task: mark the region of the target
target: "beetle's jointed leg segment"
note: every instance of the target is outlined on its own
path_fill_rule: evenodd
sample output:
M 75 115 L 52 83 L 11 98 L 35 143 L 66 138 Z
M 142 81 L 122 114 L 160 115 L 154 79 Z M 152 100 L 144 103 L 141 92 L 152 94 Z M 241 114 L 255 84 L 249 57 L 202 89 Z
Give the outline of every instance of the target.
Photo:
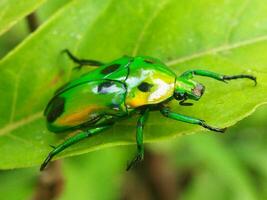
M 149 110 L 147 107 L 144 111 L 143 110 L 139 119 L 138 118 L 136 134 L 137 150 L 137 154 L 135 158 L 129 163 L 127 167 L 127 171 L 138 162 L 142 160 L 143 160 L 144 156 L 144 152 L 143 137 L 143 133 L 144 125 L 148 117 Z
M 234 75 L 230 76 L 226 75 L 223 75 L 223 81 L 237 79 L 245 78 L 250 79 L 254 81 L 255 85 L 257 85 L 257 80 L 255 76 L 249 75 L 239 74 L 241 75 Z
M 78 69 L 78 70 L 82 68 L 82 67 L 88 65 L 86 66 L 90 65 L 88 66 L 94 66 L 94 67 L 103 65 L 105 64 L 99 61 L 94 60 L 80 59 L 75 56 L 67 49 L 63 50 L 63 53 L 67 53 L 68 56 L 73 62 L 78 64 L 78 66 L 73 69 Z
M 228 80 L 238 79 L 245 78 L 252 80 L 255 82 L 255 86 L 257 84 L 256 77 L 251 75 L 247 75 L 243 74 L 230 76 L 226 75 L 224 75 L 209 71 L 205 70 L 189 70 L 185 72 L 180 76 L 183 77 L 190 79 L 194 77 L 194 75 L 209 77 L 220 81 L 226 82 Z
M 44 162 L 42 164 L 40 168 L 41 172 L 51 160 L 54 156 L 61 152 L 65 149 L 74 144 L 84 139 L 94 135 L 110 127 L 111 126 L 102 126 L 104 127 L 99 127 L 95 128 L 79 133 L 78 134 L 74 136 L 69 138 L 65 141 L 59 145 L 55 147 L 54 148 L 49 154 L 46 158 Z
M 195 118 L 187 116 L 172 112 L 167 108 L 164 108 L 159 111 L 166 117 L 176 120 L 188 123 L 193 124 L 199 125 L 209 130 L 217 132 L 225 132 L 226 128 L 221 128 L 213 127 L 205 123 L 205 121 L 200 119 Z

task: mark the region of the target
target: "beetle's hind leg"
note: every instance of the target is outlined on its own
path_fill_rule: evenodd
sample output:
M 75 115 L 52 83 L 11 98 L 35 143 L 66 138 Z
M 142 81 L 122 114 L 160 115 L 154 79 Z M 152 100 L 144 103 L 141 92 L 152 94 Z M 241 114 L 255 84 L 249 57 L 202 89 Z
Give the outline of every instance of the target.
M 63 50 L 62 52 L 67 54 L 68 56 L 73 62 L 78 64 L 78 66 L 73 69 L 78 69 L 79 71 L 82 67 L 87 66 L 93 66 L 95 67 L 100 66 L 105 64 L 99 61 L 93 60 L 84 59 L 80 59 L 75 56 L 67 49 Z
M 48 155 L 45 160 L 42 164 L 40 168 L 41 172 L 44 169 L 54 156 L 61 152 L 65 149 L 74 144 L 84 139 L 94 135 L 110 127 L 111 126 L 104 126 L 95 128 L 79 133 L 74 136 L 69 138 L 65 141 L 59 145 L 55 147 L 52 148 L 54 148 Z
M 213 127 L 205 123 L 205 121 L 200 119 L 195 118 L 188 116 L 187 116 L 172 112 L 167 108 L 162 108 L 160 111 L 164 116 L 175 120 L 180 121 L 187 123 L 199 125 L 209 130 L 217 132 L 221 132 L 221 133 L 225 132 L 226 128 L 221 128 Z
M 144 152 L 143 137 L 143 133 L 144 125 L 148 117 L 149 109 L 147 108 L 141 112 L 141 115 L 139 119 L 138 118 L 136 134 L 137 150 L 137 154 L 133 160 L 129 163 L 126 170 L 128 171 L 130 169 L 139 162 L 143 160 L 144 156 Z

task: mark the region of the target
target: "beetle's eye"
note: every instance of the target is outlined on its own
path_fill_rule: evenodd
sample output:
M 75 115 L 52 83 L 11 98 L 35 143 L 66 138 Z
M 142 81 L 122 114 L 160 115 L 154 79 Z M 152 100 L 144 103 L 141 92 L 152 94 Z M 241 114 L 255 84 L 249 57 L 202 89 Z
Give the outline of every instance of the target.
M 176 94 L 175 92 L 174 98 L 177 100 L 184 100 L 185 99 L 185 95 L 186 94 L 177 92 Z

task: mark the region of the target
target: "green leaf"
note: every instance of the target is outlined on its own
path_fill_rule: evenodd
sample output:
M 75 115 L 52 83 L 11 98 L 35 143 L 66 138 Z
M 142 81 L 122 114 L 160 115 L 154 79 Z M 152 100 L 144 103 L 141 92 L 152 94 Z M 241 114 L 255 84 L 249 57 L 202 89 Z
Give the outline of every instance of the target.
M 9 0 L 1 0 L 0 5 L 0 11 L 1 9 L 0 16 L 0 35 L 2 34 L 10 28 L 15 24 L 22 18 L 33 11 L 44 2 L 47 0 L 29 0 L 25 1 Z
M 65 5 L 66 4 L 72 1 L 70 0 L 56 0 L 58 1 L 50 0 L 46 0 L 46 1 L 37 11 L 38 19 L 41 21 L 45 21 L 54 13 L 59 9 Z
M 176 112 L 204 119 L 210 124 L 222 127 L 230 126 L 253 112 L 255 108 L 267 102 L 267 11 L 267 3 L 262 0 L 257 0 L 252 2 L 243 0 L 229 1 L 220 0 L 215 2 L 210 0 L 177 1 L 173 0 L 153 1 L 137 1 L 129 0 L 121 2 L 109 0 L 77 0 L 70 3 L 58 12 L 17 48 L 2 60 L 0 64 L 0 93 L 1 97 L 0 112 L 0 152 L 1 156 L 0 169 L 30 166 L 40 164 L 50 150 L 49 144 L 56 145 L 63 141 L 68 135 L 62 134 L 56 135 L 47 131 L 42 113 L 47 103 L 56 89 L 74 75 L 72 70 L 73 64 L 66 56 L 60 53 L 62 49 L 68 48 L 80 57 L 109 61 L 117 58 L 124 54 L 133 55 L 147 55 L 159 58 L 168 64 L 172 70 L 179 74 L 189 69 L 200 68 L 226 74 L 237 74 L 244 73 L 256 75 L 258 79 L 258 86 L 254 86 L 252 81 L 246 80 L 240 80 L 232 81 L 227 84 L 205 78 L 196 78 L 206 85 L 206 92 L 202 99 L 191 107 L 181 107 L 175 101 L 170 105 Z M 130 119 L 119 122 L 113 128 L 74 146 L 61 153 L 59 157 L 75 155 L 109 146 L 128 144 L 135 142 L 135 134 L 136 116 Z M 204 128 L 175 121 L 163 117 L 157 112 L 152 112 L 145 128 L 145 141 L 150 142 L 196 132 Z

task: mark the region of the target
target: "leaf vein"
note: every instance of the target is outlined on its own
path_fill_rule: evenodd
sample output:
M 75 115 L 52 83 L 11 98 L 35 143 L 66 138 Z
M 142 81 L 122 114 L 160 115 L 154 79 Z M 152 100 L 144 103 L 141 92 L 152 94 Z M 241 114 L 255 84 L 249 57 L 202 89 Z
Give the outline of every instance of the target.
M 20 120 L 7 125 L 1 129 L 0 130 L 0 136 L 4 135 L 22 126 L 32 122 L 42 117 L 42 112 L 37 112 L 39 113 L 36 113 Z
M 148 30 L 149 27 L 153 22 L 159 14 L 161 10 L 163 10 L 169 1 L 164 1 L 164 3 L 160 4 L 154 12 L 150 16 L 145 23 L 140 33 L 135 46 L 134 47 L 132 52 L 132 56 L 136 56 L 139 50 L 145 35 Z
M 16 76 L 14 85 L 15 85 L 13 98 L 12 100 L 11 111 L 10 116 L 9 123 L 12 123 L 13 119 L 14 119 L 15 111 L 17 100 L 18 92 L 19 78 L 22 70 L 20 70 L 19 74 Z
M 12 134 L 7 134 L 9 135 L 5 135 L 11 139 L 24 143 L 31 146 L 35 146 L 33 143 L 29 142 L 29 140 L 24 139 L 20 137 L 16 136 Z
M 169 66 L 172 66 L 192 60 L 198 58 L 206 56 L 212 54 L 214 54 L 229 50 L 236 49 L 240 47 L 243 47 L 248 45 L 252 45 L 259 42 L 263 42 L 267 40 L 267 35 L 263 35 L 254 38 L 238 42 L 231 44 L 225 44 L 221 46 L 210 49 L 205 50 L 193 53 L 193 54 L 180 57 L 174 59 L 167 62 L 165 63 Z
M 226 35 L 226 42 L 224 43 L 229 43 L 231 39 L 231 37 L 233 34 L 235 30 L 238 26 L 240 23 L 240 18 L 241 18 L 243 14 L 244 16 L 245 11 L 248 6 L 250 2 L 250 0 L 246 0 L 239 8 L 236 12 L 232 20 L 235 23 L 231 23 L 228 31 Z

